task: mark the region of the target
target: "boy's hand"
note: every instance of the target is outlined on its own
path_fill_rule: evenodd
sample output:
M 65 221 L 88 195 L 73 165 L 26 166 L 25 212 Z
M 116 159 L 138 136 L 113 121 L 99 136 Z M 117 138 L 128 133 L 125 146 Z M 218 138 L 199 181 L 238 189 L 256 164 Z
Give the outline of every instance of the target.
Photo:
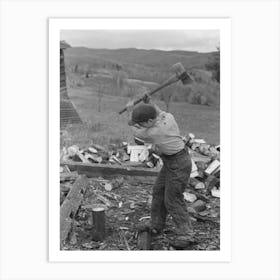
M 147 104 L 150 103 L 151 97 L 148 93 L 145 93 L 143 98 L 143 102 Z
M 134 100 L 130 100 L 126 105 L 126 109 L 128 113 L 129 111 L 129 113 L 133 111 L 132 110 L 134 106 Z

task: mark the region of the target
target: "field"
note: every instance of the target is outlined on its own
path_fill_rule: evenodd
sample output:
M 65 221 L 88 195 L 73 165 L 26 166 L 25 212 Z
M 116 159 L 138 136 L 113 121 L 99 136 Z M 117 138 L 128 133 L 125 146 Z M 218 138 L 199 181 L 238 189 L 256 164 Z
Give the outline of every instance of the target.
M 76 89 L 70 88 L 68 93 L 79 114 L 83 121 L 84 125 L 73 125 L 67 128 L 67 134 L 64 138 L 64 144 L 68 146 L 74 144 L 80 147 L 86 147 L 93 143 L 101 144 L 105 146 L 111 143 L 126 141 L 132 143 L 133 139 L 130 128 L 127 124 L 128 117 L 126 113 L 119 115 L 118 111 L 122 109 L 129 99 L 125 97 L 120 97 L 104 95 L 101 100 L 100 105 L 100 113 L 98 109 L 98 98 L 97 93 L 83 88 Z M 219 108 L 200 105 L 196 105 L 185 103 L 179 103 L 173 102 L 170 106 L 170 111 L 175 117 L 179 126 L 182 136 L 192 132 L 198 138 L 203 138 L 208 144 L 219 144 L 220 139 Z M 161 109 L 165 109 L 164 103 L 160 101 L 155 101 Z

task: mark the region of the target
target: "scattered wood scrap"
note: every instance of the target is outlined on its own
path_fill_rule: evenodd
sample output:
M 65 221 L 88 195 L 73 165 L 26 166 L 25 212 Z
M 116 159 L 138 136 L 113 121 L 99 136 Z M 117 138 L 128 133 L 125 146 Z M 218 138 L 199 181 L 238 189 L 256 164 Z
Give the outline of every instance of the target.
M 80 175 L 77 179 L 62 204 L 60 210 L 60 243 L 62 244 L 67 239 L 70 229 L 71 229 L 72 221 L 78 209 L 83 198 L 83 192 L 89 184 L 89 183 L 88 179 L 84 176 Z

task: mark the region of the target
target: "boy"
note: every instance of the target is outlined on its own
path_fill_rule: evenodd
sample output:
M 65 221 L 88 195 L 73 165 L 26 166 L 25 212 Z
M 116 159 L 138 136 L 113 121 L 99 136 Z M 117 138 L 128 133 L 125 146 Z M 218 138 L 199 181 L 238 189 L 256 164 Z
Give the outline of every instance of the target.
M 192 166 L 191 160 L 187 149 L 183 141 L 177 124 L 172 114 L 162 111 L 155 105 L 150 103 L 150 96 L 146 95 L 144 99 L 144 104 L 139 105 L 132 110 L 133 106 L 133 101 L 129 101 L 126 106 L 127 110 L 131 113 L 131 117 L 129 124 L 132 128 L 134 135 L 145 142 L 154 144 L 157 152 L 161 157 L 163 161 L 163 166 L 159 174 L 153 189 L 153 195 L 151 211 L 151 229 L 154 234 L 160 233 L 164 229 L 167 213 L 171 215 L 176 227 L 176 232 L 180 239 L 192 233 L 192 228 L 189 216 L 185 206 L 183 193 L 189 180 Z

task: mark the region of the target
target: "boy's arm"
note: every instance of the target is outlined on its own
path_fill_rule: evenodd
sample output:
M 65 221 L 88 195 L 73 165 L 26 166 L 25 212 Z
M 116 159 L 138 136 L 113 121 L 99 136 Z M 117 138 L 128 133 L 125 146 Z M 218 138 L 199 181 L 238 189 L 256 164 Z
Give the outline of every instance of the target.
M 158 115 L 163 112 L 153 101 L 152 103 L 151 96 L 149 94 L 145 94 L 144 97 L 143 101 L 144 103 L 153 105 L 155 107 L 157 114 Z

